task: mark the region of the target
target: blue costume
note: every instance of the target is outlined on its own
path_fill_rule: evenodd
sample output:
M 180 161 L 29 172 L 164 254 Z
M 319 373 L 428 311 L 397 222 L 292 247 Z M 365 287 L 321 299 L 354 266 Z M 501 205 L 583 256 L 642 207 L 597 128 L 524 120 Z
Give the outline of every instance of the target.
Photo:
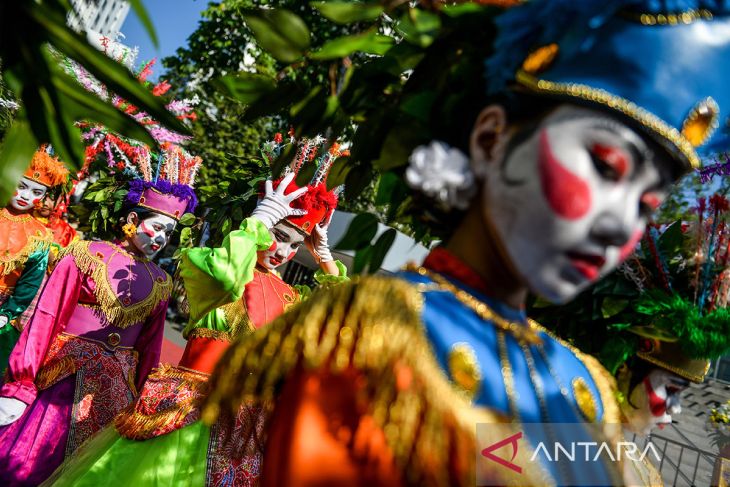
M 446 266 L 435 264 L 433 254 L 424 265 L 430 270 L 410 270 L 393 277 L 369 277 L 317 294 L 261 331 L 242 339 L 221 362 L 204 415 L 212 422 L 222 408 L 235 412 L 243 399 L 275 400 L 263 469 L 287 471 L 291 478 L 304 471 L 288 467 L 297 461 L 297 447 L 306 447 L 307 438 L 299 438 L 290 415 L 302 413 L 291 402 L 309 407 L 319 399 L 321 404 L 349 404 L 321 415 L 330 444 L 344 443 L 357 476 L 372 473 L 381 485 L 474 485 L 474 479 L 489 479 L 489 485 L 614 485 L 623 481 L 621 462 L 575 460 L 566 465 L 530 458 L 544 440 L 618 443 L 622 436 L 606 426 L 620 421 L 613 377 L 596 362 L 527 320 L 523 313 L 494 300 L 450 257 Z M 527 103 L 541 97 L 607 111 L 655 143 L 682 172 L 730 148 L 728 117 L 730 113 L 730 0 L 531 0 L 497 15 L 493 54 L 486 60 L 486 90 L 502 104 L 527 93 Z M 401 107 L 421 94 L 428 100 L 428 67 L 416 66 Z M 338 467 L 344 454 L 306 474 L 326 480 L 348 473 Z M 518 445 L 523 433 L 528 445 L 502 454 L 499 462 L 485 460 L 494 445 Z M 375 424 L 365 454 L 357 448 L 363 424 Z M 479 424 L 489 425 L 484 437 L 479 435 Z M 449 42 L 448 33 L 433 42 Z M 455 57 L 468 52 L 455 46 Z M 344 426 L 360 425 L 353 431 Z

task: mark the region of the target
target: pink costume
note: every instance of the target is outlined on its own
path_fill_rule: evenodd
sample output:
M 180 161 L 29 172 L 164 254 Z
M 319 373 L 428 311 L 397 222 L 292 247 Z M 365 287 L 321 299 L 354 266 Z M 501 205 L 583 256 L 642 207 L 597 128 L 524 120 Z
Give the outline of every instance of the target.
M 171 278 L 155 264 L 135 257 L 110 242 L 77 241 L 61 252 L 61 258 L 43 290 L 33 317 L 22 333 L 10 357 L 7 380 L 0 391 L 0 396 L 15 398 L 29 405 L 23 415 L 15 422 L 0 428 L 0 485 L 36 485 L 46 478 L 85 440 L 112 420 L 116 414 L 132 402 L 151 370 L 159 361 L 167 304 L 171 287 Z

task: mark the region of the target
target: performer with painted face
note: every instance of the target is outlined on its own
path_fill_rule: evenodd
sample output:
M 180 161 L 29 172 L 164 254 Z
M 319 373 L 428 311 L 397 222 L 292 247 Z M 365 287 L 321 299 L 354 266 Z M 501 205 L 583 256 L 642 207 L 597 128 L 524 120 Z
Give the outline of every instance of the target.
M 2 247 L 0 258 L 0 371 L 4 371 L 7 366 L 8 357 L 19 336 L 21 330 L 18 320 L 32 303 L 40 287 L 48 265 L 50 247 L 53 241 L 53 236 L 38 219 L 34 218 L 32 210 L 40 205 L 49 189 L 65 183 L 68 177 L 68 171 L 58 159 L 50 155 L 46 147 L 42 147 L 34 155 L 30 165 L 19 182 L 17 189 L 8 206 L 0 210 L 0 240 Z
M 251 216 L 225 238 L 221 247 L 186 249 L 183 253 L 180 273 L 184 280 L 191 312 L 190 321 L 184 332 L 188 342 L 179 366 L 164 365 L 151 375 L 134 406 L 119 415 L 113 424 L 60 467 L 48 484 L 55 485 L 136 485 L 247 486 L 256 485 L 260 470 L 260 455 L 250 434 L 259 430 L 263 421 L 259 407 L 244 405 L 233 415 L 223 415 L 211 428 L 200 421 L 200 408 L 207 395 L 209 375 L 233 338 L 249 334 L 267 324 L 301 299 L 299 291 L 283 281 L 276 270 L 294 257 L 301 246 L 306 245 L 321 266 L 314 279 L 321 284 L 331 284 L 346 280 L 346 268 L 332 257 L 327 244 L 327 225 L 338 202 L 337 191 L 326 189 L 326 176 L 339 151 L 336 144 L 317 162 L 317 169 L 310 184 L 300 188 L 294 180 L 302 165 L 313 159 L 323 140 L 305 140 L 299 142 L 296 156 L 281 180 L 265 182 L 265 190 Z M 264 152 L 272 163 L 283 146 L 274 142 L 266 144 Z
M 73 241 L 79 239 L 77 232 L 67 221 L 67 214 L 68 204 L 65 197 L 54 198 L 47 194 L 39 206 L 34 212 L 34 217 L 46 226 L 53 234 L 54 242 L 61 247 L 66 247 Z
M 568 339 L 583 351 L 597 357 L 606 368 L 617 377 L 618 388 L 617 392 L 623 421 L 630 431 L 643 435 L 672 423 L 681 412 L 680 394 L 693 382 L 702 383 L 708 370 L 710 361 L 730 352 L 730 313 L 727 309 L 730 287 L 730 235 L 727 228 L 728 201 L 720 194 L 699 201 L 696 219 L 690 222 L 678 221 L 661 229 L 654 226 L 649 227 L 637 252 L 598 286 L 583 293 L 566 306 L 552 306 L 539 300 L 530 312 L 556 333 Z M 651 466 L 644 463 L 647 475 L 657 475 Z
M 191 186 L 201 161 L 176 145 L 160 139 L 160 152 L 153 152 L 144 144 L 118 136 L 103 127 L 81 124 L 87 148 L 88 164 L 99 162 L 116 171 L 116 183 L 107 188 L 109 197 L 96 202 L 89 196 L 87 203 L 113 220 L 119 216 L 115 228 L 118 239 L 111 241 L 76 241 L 60 252 L 58 262 L 41 292 L 34 315 L 23 331 L 10 357 L 6 382 L 0 390 L 0 478 L 3 485 L 37 485 L 47 478 L 62 461 L 134 400 L 151 370 L 159 364 L 167 305 L 173 279 L 151 261 L 168 243 L 180 217 L 187 212 L 194 211 L 197 199 Z M 87 196 L 96 191 L 92 185 Z
M 462 118 L 427 120 L 420 109 L 414 118 L 424 130 L 440 126 L 442 140 L 416 149 L 404 177 L 415 187 L 466 212 L 442 247 L 433 250 L 421 267 L 415 265 L 394 278 L 371 277 L 318 293 L 265 328 L 241 339 L 219 362 L 204 419 L 213 420 L 223 411 L 236 411 L 244 400 L 258 399 L 274 406 L 266 430 L 262 484 L 273 485 L 475 485 L 523 485 L 614 485 L 640 481 L 604 456 L 595 461 L 549 462 L 544 455 L 529 461 L 536 444 L 603 441 L 618 447 L 620 414 L 613 378 L 599 363 L 526 318 L 524 308 L 529 290 L 555 302 L 565 302 L 615 268 L 636 246 L 649 216 L 677 175 L 699 164 L 700 155 L 729 148 L 723 125 L 730 102 L 723 70 L 706 70 L 705 65 L 721 66 L 730 57 L 729 10 L 722 2 L 680 2 L 704 9 L 679 13 L 656 1 L 533 1 L 515 7 L 498 17 L 494 47 L 470 45 L 469 28 L 489 32 L 489 25 L 469 21 L 483 10 L 478 6 L 460 7 L 438 17 L 446 27 L 432 43 L 433 50 L 412 71 L 393 117 L 413 113 L 414 99 L 433 102 L 425 112 L 437 117 L 460 102 L 461 90 L 475 84 L 489 94 L 467 93 Z M 484 83 L 463 79 L 464 72 L 475 72 L 466 61 L 490 51 Z M 388 137 L 388 152 L 400 153 L 421 136 L 403 126 L 403 137 Z M 388 117 L 366 119 L 358 130 L 381 130 Z M 420 207 L 422 216 L 434 216 L 434 203 Z M 466 120 L 472 125 L 466 131 L 455 131 Z M 443 78 L 439 69 L 458 74 Z M 454 145 L 469 151 L 468 160 Z M 500 444 L 507 449 L 490 453 Z

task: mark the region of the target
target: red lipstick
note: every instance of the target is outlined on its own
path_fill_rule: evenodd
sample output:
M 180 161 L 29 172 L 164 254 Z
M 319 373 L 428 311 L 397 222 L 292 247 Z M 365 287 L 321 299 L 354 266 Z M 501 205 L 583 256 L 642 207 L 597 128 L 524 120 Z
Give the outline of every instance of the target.
M 591 281 L 597 279 L 606 261 L 605 257 L 600 255 L 586 254 L 572 251 L 566 253 L 567 256 L 574 268 L 579 272 L 587 279 Z

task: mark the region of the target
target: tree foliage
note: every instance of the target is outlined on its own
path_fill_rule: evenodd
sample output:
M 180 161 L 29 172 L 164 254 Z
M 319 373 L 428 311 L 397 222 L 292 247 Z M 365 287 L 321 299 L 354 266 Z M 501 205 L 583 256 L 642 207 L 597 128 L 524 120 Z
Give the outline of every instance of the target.
M 151 144 L 156 143 L 143 127 L 119 110 L 86 91 L 62 70 L 47 48 L 52 46 L 57 52 L 78 62 L 115 93 L 147 112 L 169 128 L 187 133 L 187 129 L 165 108 L 162 102 L 141 87 L 132 74 L 123 66 L 110 59 L 90 45 L 84 37 L 66 26 L 66 17 L 71 8 L 68 0 L 39 0 L 35 1 L 0 2 L 0 58 L 3 62 L 2 78 L 20 102 L 20 108 L 0 147 L 0 205 L 6 201 L 39 144 L 50 142 L 60 157 L 77 168 L 84 154 L 79 132 L 74 126 L 75 120 L 84 119 L 103 124 L 130 136 Z M 129 0 L 133 7 L 155 39 L 149 19 L 139 0 Z

